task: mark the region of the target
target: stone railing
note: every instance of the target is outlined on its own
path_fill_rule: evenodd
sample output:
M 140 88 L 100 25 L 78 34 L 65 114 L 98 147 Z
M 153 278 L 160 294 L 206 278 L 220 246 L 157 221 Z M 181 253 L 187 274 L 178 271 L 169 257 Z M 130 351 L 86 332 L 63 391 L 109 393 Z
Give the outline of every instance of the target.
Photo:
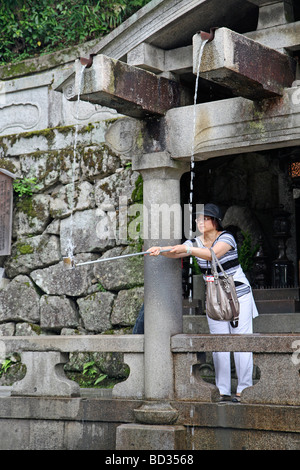
M 300 405 L 300 334 L 212 335 L 194 335 L 181 334 L 171 337 L 171 349 L 173 356 L 175 384 L 175 400 L 189 400 L 201 402 L 213 402 L 219 400 L 219 393 L 215 386 L 204 381 L 194 370 L 196 365 L 203 362 L 204 352 L 223 351 L 236 351 L 243 352 L 252 351 L 254 355 L 254 364 L 260 369 L 260 378 L 257 384 L 244 390 L 241 397 L 241 403 L 250 403 L 293 405 Z M 63 366 L 68 360 L 68 353 L 81 352 L 123 352 L 125 362 L 131 370 L 127 380 L 116 385 L 112 393 L 113 398 L 144 398 L 144 335 L 92 335 L 90 336 L 78 336 L 0 337 L 1 354 L 16 352 L 21 354 L 22 362 L 27 368 L 25 378 L 13 385 L 11 394 L 15 396 L 80 396 L 80 387 L 64 375 Z
M 130 367 L 130 374 L 127 380 L 116 385 L 113 390 L 113 397 L 131 398 L 130 397 L 140 398 L 144 397 L 144 367 L 143 363 L 144 335 L 104 335 L 76 336 L 55 336 L 1 337 L 0 342 L 2 355 L 7 355 L 14 352 L 20 353 L 22 362 L 26 367 L 26 374 L 23 380 L 13 383 L 11 394 L 15 396 L 80 396 L 80 390 L 79 385 L 65 376 L 63 366 L 68 360 L 68 353 L 83 352 L 122 352 L 124 356 L 124 362 Z
M 188 399 L 205 402 L 218 400 L 219 394 L 217 388 L 201 379 L 193 373 L 194 366 L 202 362 L 201 353 L 217 351 L 243 352 L 252 351 L 254 355 L 254 364 L 260 369 L 260 380 L 255 385 L 244 390 L 241 395 L 241 402 L 250 403 L 293 405 L 300 405 L 300 334 L 263 334 L 241 335 L 183 335 L 172 336 L 171 343 L 175 366 L 175 391 L 177 399 Z

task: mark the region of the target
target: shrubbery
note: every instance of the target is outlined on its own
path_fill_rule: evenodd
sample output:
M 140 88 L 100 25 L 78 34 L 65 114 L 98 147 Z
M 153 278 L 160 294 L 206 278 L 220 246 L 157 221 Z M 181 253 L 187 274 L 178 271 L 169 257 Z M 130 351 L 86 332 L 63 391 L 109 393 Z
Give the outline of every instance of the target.
M 100 37 L 108 33 L 141 7 L 147 4 L 151 0 L 59 0 L 55 2 L 50 0 L 2 0 L 0 6 L 0 65 L 11 62 L 15 62 L 44 53 L 50 52 Z

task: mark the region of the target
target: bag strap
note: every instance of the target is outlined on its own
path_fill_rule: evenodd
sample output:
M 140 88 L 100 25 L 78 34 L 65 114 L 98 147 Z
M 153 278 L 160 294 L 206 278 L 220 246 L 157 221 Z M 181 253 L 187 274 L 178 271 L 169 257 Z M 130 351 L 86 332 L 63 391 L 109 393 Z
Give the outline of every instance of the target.
M 222 266 L 213 249 L 211 247 L 210 250 L 212 258 L 211 267 L 212 273 L 214 276 L 215 277 L 219 277 L 219 275 L 217 271 L 217 265 L 218 265 L 222 273 L 225 278 L 228 278 L 228 276 L 226 272 L 224 270 Z

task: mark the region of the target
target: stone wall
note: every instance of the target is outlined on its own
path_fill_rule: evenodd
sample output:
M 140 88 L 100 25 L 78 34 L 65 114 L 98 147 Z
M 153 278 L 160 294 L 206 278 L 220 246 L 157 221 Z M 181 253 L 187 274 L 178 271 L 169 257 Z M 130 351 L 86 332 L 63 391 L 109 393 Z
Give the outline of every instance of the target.
M 136 135 L 140 131 L 134 120 L 115 115 L 112 119 L 95 120 L 99 117 L 99 107 L 90 106 L 95 115 L 89 123 L 87 117 L 85 104 L 85 119 L 75 120 L 69 125 L 38 129 L 40 122 L 29 132 L 18 132 L 18 126 L 11 124 L 10 135 L 4 129 L 0 141 L 0 168 L 8 169 L 20 179 L 36 177 L 38 186 L 31 196 L 14 198 L 12 251 L 10 256 L 0 257 L 0 264 L 6 271 L 0 290 L 0 335 L 75 334 L 101 334 L 109 331 L 119 333 L 132 328 L 143 301 L 143 257 L 137 257 L 103 263 L 86 265 L 69 270 L 64 269 L 62 258 L 66 256 L 69 240 L 73 242 L 76 262 L 93 260 L 103 257 L 112 257 L 142 250 L 141 241 L 136 231 L 130 230 L 130 224 L 135 224 L 134 204 L 141 202 L 142 180 L 138 173 L 131 170 L 131 161 Z M 12 105 L 8 104 L 0 110 L 11 113 L 9 119 L 17 121 L 17 116 Z M 31 102 L 39 99 L 40 89 L 31 88 Z M 56 99 L 65 99 L 60 93 L 57 98 L 49 86 L 49 94 Z M 65 107 L 72 105 L 66 101 L 59 106 L 66 112 Z M 26 101 L 27 90 L 23 90 L 22 100 Z M 8 95 L 6 102 L 13 101 L 13 96 Z M 54 106 L 54 100 L 49 99 L 49 106 Z M 31 113 L 31 108 L 25 106 L 27 112 Z M 74 143 L 77 135 L 76 150 Z

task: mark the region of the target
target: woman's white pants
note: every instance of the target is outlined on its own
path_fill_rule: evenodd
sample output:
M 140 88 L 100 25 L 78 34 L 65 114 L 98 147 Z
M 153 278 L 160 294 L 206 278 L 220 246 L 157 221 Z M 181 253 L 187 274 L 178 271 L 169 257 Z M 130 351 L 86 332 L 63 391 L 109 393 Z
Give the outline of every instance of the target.
M 240 308 L 239 323 L 237 328 L 232 328 L 230 322 L 216 321 L 207 317 L 210 331 L 211 334 L 249 334 L 253 333 L 253 299 L 251 291 L 249 294 L 246 294 L 239 298 Z M 231 395 L 231 375 L 230 352 L 213 352 L 213 358 L 215 370 L 216 385 L 221 395 Z M 253 369 L 253 356 L 252 352 L 234 352 L 234 359 L 238 382 L 236 393 L 241 393 L 243 389 L 253 385 L 252 381 Z

